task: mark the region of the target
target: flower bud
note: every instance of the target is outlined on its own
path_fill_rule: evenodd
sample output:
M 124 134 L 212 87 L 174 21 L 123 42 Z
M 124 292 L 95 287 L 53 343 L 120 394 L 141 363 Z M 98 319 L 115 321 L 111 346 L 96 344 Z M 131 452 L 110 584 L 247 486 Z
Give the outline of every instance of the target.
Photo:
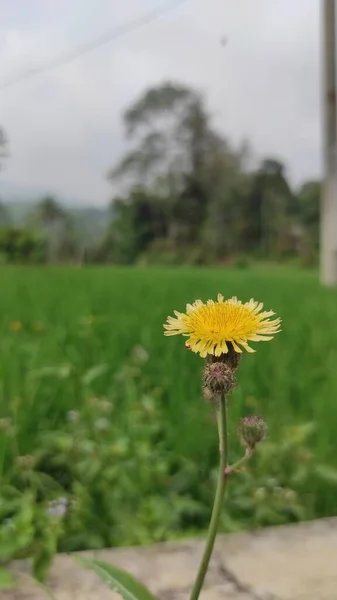
M 268 432 L 267 424 L 263 418 L 256 416 L 246 416 L 240 420 L 238 431 L 241 441 L 242 445 L 249 450 L 253 450 L 257 444 L 263 440 L 266 436 Z
M 209 362 L 205 364 L 203 375 L 204 396 L 208 394 L 216 395 L 221 394 L 227 394 L 235 385 L 235 378 L 233 370 L 229 365 L 224 362 L 217 361 L 215 362 Z

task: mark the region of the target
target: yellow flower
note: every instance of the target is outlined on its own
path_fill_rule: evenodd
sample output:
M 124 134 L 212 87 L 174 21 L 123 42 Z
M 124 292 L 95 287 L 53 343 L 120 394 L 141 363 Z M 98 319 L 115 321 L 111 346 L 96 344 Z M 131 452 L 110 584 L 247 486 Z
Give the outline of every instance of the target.
M 22 323 L 19 321 L 15 321 L 10 323 L 10 328 L 13 332 L 17 332 L 21 331 L 22 327 Z
M 204 358 L 209 354 L 217 356 L 228 353 L 229 349 L 228 344 L 232 344 L 234 351 L 241 353 L 243 348 L 249 352 L 256 352 L 248 345 L 248 341 L 267 341 L 272 339 L 274 335 L 280 331 L 281 318 L 270 319 L 275 313 L 271 311 L 261 312 L 264 304 L 256 302 L 252 299 L 244 304 L 235 297 L 225 301 L 222 295 L 218 293 L 217 302 L 209 299 L 205 305 L 201 300 L 197 300 L 192 304 L 187 304 L 185 313 L 174 311 L 176 318 L 169 316 L 165 325 L 165 335 L 169 336 L 181 334 L 189 338 L 186 343 L 187 347 Z

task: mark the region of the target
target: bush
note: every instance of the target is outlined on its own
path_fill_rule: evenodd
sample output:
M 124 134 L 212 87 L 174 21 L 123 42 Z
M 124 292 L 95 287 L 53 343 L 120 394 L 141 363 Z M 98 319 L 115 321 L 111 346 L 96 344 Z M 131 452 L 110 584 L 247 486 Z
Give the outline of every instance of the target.
M 0 263 L 27 263 L 32 264 L 45 262 L 46 256 L 46 244 L 44 240 L 27 229 L 17 228 L 6 228 L 4 229 L 0 229 L 0 253 L 1 259 Z
M 251 260 L 248 256 L 244 255 L 238 255 L 233 261 L 233 266 L 239 269 L 246 269 L 250 267 L 251 267 Z
M 9 417 L 0 421 L 1 436 L 10 452 L 5 457 L 6 468 L 0 492 L 0 563 L 7 566 L 13 559 L 32 558 L 34 576 L 43 579 L 56 551 L 70 551 L 155 542 L 193 533 L 207 526 L 217 470 L 211 471 L 174 452 L 165 433 L 164 413 L 161 409 L 161 389 L 151 388 L 142 371 L 142 364 L 147 358 L 144 348 L 136 347 L 130 359 L 115 376 L 112 395 L 108 398 L 89 396 L 80 411 L 70 410 L 62 426 L 44 431 L 38 435 L 35 450 L 28 456 L 17 456 L 16 430 Z M 279 441 L 269 440 L 259 446 L 252 468 L 233 478 L 222 520 L 223 530 L 234 530 L 312 518 L 315 514 L 314 497 L 303 493 L 308 487 L 308 482 L 324 481 L 326 485 L 337 486 L 337 471 L 324 465 L 318 465 L 307 444 L 315 428 L 309 424 L 282 430 Z M 86 374 L 87 382 L 98 376 L 101 366 L 97 365 Z

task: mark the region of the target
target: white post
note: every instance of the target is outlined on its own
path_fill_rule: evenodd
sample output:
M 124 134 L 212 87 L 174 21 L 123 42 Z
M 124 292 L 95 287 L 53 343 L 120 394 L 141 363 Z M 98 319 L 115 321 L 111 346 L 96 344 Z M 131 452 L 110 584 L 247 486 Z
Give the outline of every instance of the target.
M 324 179 L 322 188 L 321 209 L 320 254 L 320 272 L 321 282 L 325 285 L 337 285 L 337 155 L 337 140 L 336 95 L 336 42 L 335 33 L 336 19 L 335 0 L 323 0 L 324 5 L 323 26 L 323 58 L 324 76 L 323 99 L 323 112 L 324 122 L 323 137 L 324 159 Z

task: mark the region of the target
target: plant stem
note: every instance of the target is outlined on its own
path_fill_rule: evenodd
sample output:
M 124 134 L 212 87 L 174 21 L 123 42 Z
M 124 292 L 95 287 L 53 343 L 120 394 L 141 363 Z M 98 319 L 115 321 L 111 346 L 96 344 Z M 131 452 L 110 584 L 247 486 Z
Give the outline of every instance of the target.
M 234 472 L 245 463 L 252 457 L 253 451 L 252 449 L 246 449 L 246 452 L 244 456 L 232 465 L 227 466 L 225 474 L 229 475 L 233 473 Z
M 219 445 L 220 461 L 218 479 L 212 514 L 207 537 L 205 549 L 190 598 L 190 600 L 198 600 L 205 578 L 212 553 L 219 523 L 223 501 L 227 480 L 225 476 L 225 470 L 227 466 L 228 454 L 227 410 L 225 395 L 222 395 L 216 412 L 219 438 Z

